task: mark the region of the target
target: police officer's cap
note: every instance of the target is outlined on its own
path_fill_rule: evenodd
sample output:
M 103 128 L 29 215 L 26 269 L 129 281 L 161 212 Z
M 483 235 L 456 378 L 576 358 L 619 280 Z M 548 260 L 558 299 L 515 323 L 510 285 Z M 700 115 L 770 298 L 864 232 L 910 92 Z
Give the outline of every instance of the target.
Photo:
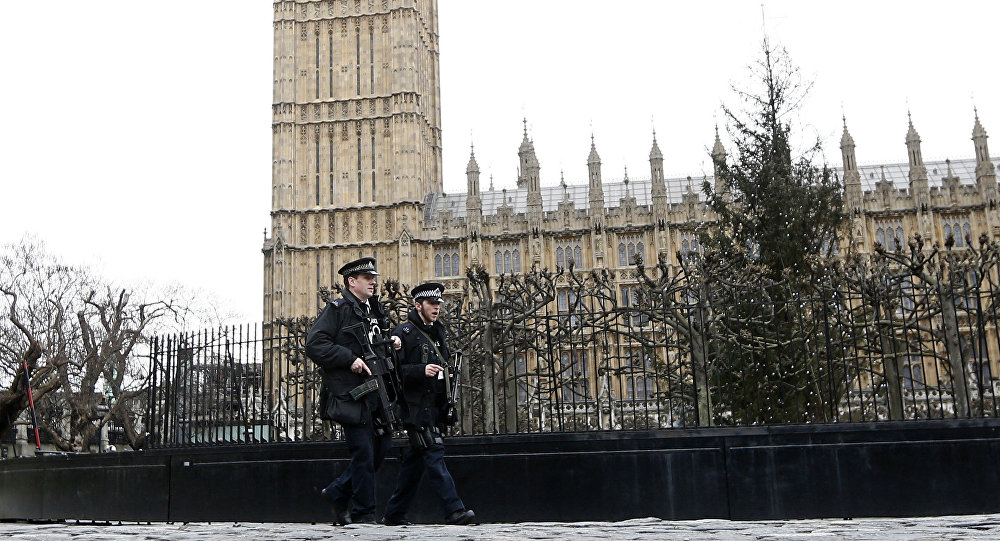
M 365 273 L 377 276 L 379 274 L 376 270 L 376 260 L 372 257 L 364 257 L 350 262 L 341 267 L 338 272 L 341 276 L 348 277 L 358 274 Z
M 411 290 L 411 295 L 415 301 L 428 301 L 440 303 L 443 302 L 443 293 L 445 289 L 444 285 L 440 283 L 429 282 L 418 286 Z

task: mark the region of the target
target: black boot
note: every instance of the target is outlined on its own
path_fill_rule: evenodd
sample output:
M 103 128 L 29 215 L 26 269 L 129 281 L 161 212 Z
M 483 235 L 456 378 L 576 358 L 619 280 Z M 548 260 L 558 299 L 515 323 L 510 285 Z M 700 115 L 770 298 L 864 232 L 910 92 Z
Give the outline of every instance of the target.
M 446 517 L 446 523 L 453 525 L 465 525 L 475 523 L 475 513 L 470 509 L 460 509 L 452 513 Z
M 341 525 L 348 525 L 352 523 L 351 516 L 348 507 L 348 502 L 346 502 L 334 499 L 328 494 L 325 488 L 320 491 L 320 496 L 330 503 L 332 512 L 334 516 L 334 523 Z

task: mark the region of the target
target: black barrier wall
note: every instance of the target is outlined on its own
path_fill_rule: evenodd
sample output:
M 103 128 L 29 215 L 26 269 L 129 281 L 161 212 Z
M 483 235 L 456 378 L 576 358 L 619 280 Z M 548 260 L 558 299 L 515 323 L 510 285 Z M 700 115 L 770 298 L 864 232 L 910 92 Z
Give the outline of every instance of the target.
M 1000 420 L 978 420 L 836 425 L 514 435 L 455 438 L 448 441 L 448 464 L 464 501 L 485 522 L 613 520 L 652 516 L 667 519 L 728 518 L 740 520 L 827 517 L 906 516 L 1000 512 Z M 260 521 L 322 522 L 330 520 L 329 511 L 314 492 L 346 467 L 349 455 L 343 442 L 227 447 L 183 448 L 97 455 L 51 456 L 0 461 L 0 519 L 79 519 L 145 521 Z M 378 476 L 379 499 L 384 502 L 393 488 L 403 441 L 399 442 Z M 439 522 L 443 515 L 425 485 L 410 518 L 415 522 Z

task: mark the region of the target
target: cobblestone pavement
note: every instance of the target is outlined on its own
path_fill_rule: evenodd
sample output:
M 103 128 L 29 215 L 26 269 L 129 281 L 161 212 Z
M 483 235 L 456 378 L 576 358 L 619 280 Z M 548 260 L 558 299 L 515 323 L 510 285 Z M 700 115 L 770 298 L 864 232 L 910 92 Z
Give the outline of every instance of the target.
M 421 525 L 402 527 L 359 525 L 339 527 L 326 524 L 258 523 L 122 524 L 61 522 L 57 523 L 0 523 L 0 539 L 49 541 L 54 540 L 118 541 L 149 540 L 288 540 L 346 539 L 364 541 L 384 541 L 406 539 L 449 541 L 496 540 L 502 541 L 529 540 L 586 540 L 601 539 L 624 540 L 796 540 L 933 540 L 1000 539 L 1000 515 L 977 515 L 941 517 L 894 519 L 812 520 L 738 522 L 723 520 L 667 521 L 650 518 L 613 522 L 487 524 L 475 526 L 445 526 Z

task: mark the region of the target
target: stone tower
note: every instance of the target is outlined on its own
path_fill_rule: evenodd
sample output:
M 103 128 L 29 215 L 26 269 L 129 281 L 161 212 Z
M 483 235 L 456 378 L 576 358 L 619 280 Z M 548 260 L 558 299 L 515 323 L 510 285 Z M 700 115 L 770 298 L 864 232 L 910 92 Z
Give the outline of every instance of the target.
M 319 306 L 318 289 L 339 280 L 336 271 L 343 263 L 363 255 L 375 256 L 388 275 L 411 281 L 415 256 L 409 242 L 421 225 L 424 196 L 442 191 L 437 0 L 276 0 L 274 6 L 272 190 L 271 233 L 264 241 L 264 321 L 279 317 L 315 314 Z

